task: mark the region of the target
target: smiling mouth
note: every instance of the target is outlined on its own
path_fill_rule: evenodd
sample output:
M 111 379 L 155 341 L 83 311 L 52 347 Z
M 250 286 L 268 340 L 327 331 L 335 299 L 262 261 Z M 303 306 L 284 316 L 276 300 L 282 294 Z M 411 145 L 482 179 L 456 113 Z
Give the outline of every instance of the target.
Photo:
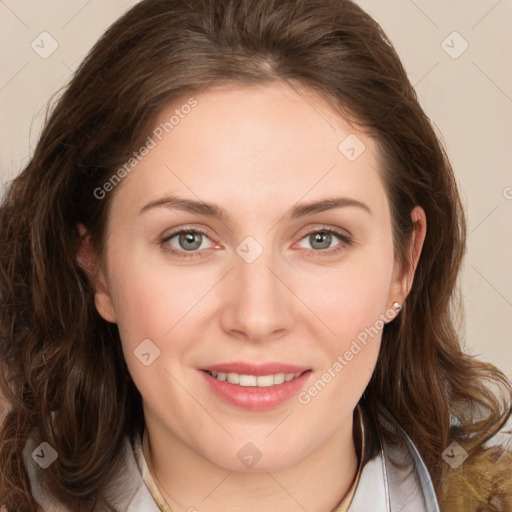
M 265 375 L 260 375 L 258 376 L 245 374 L 218 372 L 206 370 L 204 371 L 217 380 L 222 382 L 226 381 L 232 384 L 244 387 L 271 387 L 280 385 L 286 382 L 289 382 L 297 378 L 305 372 L 288 373 L 280 373 Z

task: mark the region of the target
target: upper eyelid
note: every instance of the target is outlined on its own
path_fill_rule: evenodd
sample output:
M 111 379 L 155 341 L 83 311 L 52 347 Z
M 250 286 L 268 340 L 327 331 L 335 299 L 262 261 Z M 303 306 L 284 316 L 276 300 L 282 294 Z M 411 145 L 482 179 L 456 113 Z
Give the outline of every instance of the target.
M 346 229 L 338 227 L 333 227 L 325 225 L 321 225 L 317 228 L 307 228 L 303 235 L 300 235 L 299 238 L 301 239 L 310 234 L 314 233 L 327 231 L 328 232 L 332 232 L 337 235 L 352 238 L 353 235 Z
M 304 232 L 304 236 L 308 234 L 320 231 L 327 231 L 340 232 L 340 234 L 345 234 L 348 236 L 352 236 L 351 232 L 344 228 L 337 227 L 320 224 L 319 223 L 319 227 L 307 228 L 303 228 Z M 183 232 L 198 232 L 207 236 L 209 236 L 208 229 L 201 228 L 197 227 L 190 225 L 192 226 L 184 226 L 171 231 L 168 235 L 161 235 L 166 238 L 172 237 Z

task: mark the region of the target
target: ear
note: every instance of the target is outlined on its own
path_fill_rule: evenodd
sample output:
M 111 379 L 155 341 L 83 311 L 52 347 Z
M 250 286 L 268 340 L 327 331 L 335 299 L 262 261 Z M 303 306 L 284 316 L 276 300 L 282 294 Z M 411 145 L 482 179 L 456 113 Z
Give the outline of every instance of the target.
M 390 293 L 388 299 L 390 309 L 395 302 L 403 304 L 411 289 L 415 273 L 420 257 L 426 235 L 427 223 L 425 211 L 417 205 L 411 212 L 411 219 L 413 224 L 413 228 L 406 252 L 406 261 L 402 264 L 397 261 L 395 265 L 393 281 L 390 289 Z
M 86 272 L 94 292 L 95 305 L 98 312 L 106 321 L 114 323 L 116 322 L 115 312 L 106 277 L 102 269 L 90 236 L 86 228 L 82 224 L 78 224 L 78 228 L 80 239 L 76 256 L 77 261 L 81 268 Z

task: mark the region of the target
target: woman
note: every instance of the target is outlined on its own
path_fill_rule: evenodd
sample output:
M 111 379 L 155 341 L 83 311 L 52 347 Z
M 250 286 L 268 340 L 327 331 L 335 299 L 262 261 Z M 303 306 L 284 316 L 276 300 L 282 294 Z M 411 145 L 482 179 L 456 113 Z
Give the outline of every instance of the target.
M 5 510 L 252 511 L 511 510 L 511 436 L 502 430 L 510 415 L 511 387 L 503 373 L 462 353 L 450 312 L 464 247 L 465 229 L 463 213 L 450 165 L 391 45 L 376 22 L 350 1 L 249 0 L 146 0 L 139 3 L 110 28 L 86 58 L 49 117 L 32 160 L 9 188 L 1 208 L 1 389 L 5 404 L 0 440 L 0 502 Z

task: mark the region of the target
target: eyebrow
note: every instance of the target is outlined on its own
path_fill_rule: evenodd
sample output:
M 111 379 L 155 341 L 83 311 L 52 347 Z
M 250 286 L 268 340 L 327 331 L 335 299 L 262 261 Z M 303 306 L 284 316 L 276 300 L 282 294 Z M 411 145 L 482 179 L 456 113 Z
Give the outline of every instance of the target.
M 224 222 L 229 220 L 229 216 L 226 210 L 221 206 L 211 203 L 172 196 L 168 196 L 152 201 L 143 207 L 139 213 L 141 214 L 155 208 L 162 207 L 170 209 L 175 209 L 198 214 L 214 218 Z M 336 208 L 349 207 L 356 207 L 365 211 L 371 215 L 372 213 L 369 207 L 362 202 L 351 198 L 343 197 L 335 197 L 301 204 L 294 206 L 286 216 L 292 219 L 296 219 L 304 216 L 322 212 Z

